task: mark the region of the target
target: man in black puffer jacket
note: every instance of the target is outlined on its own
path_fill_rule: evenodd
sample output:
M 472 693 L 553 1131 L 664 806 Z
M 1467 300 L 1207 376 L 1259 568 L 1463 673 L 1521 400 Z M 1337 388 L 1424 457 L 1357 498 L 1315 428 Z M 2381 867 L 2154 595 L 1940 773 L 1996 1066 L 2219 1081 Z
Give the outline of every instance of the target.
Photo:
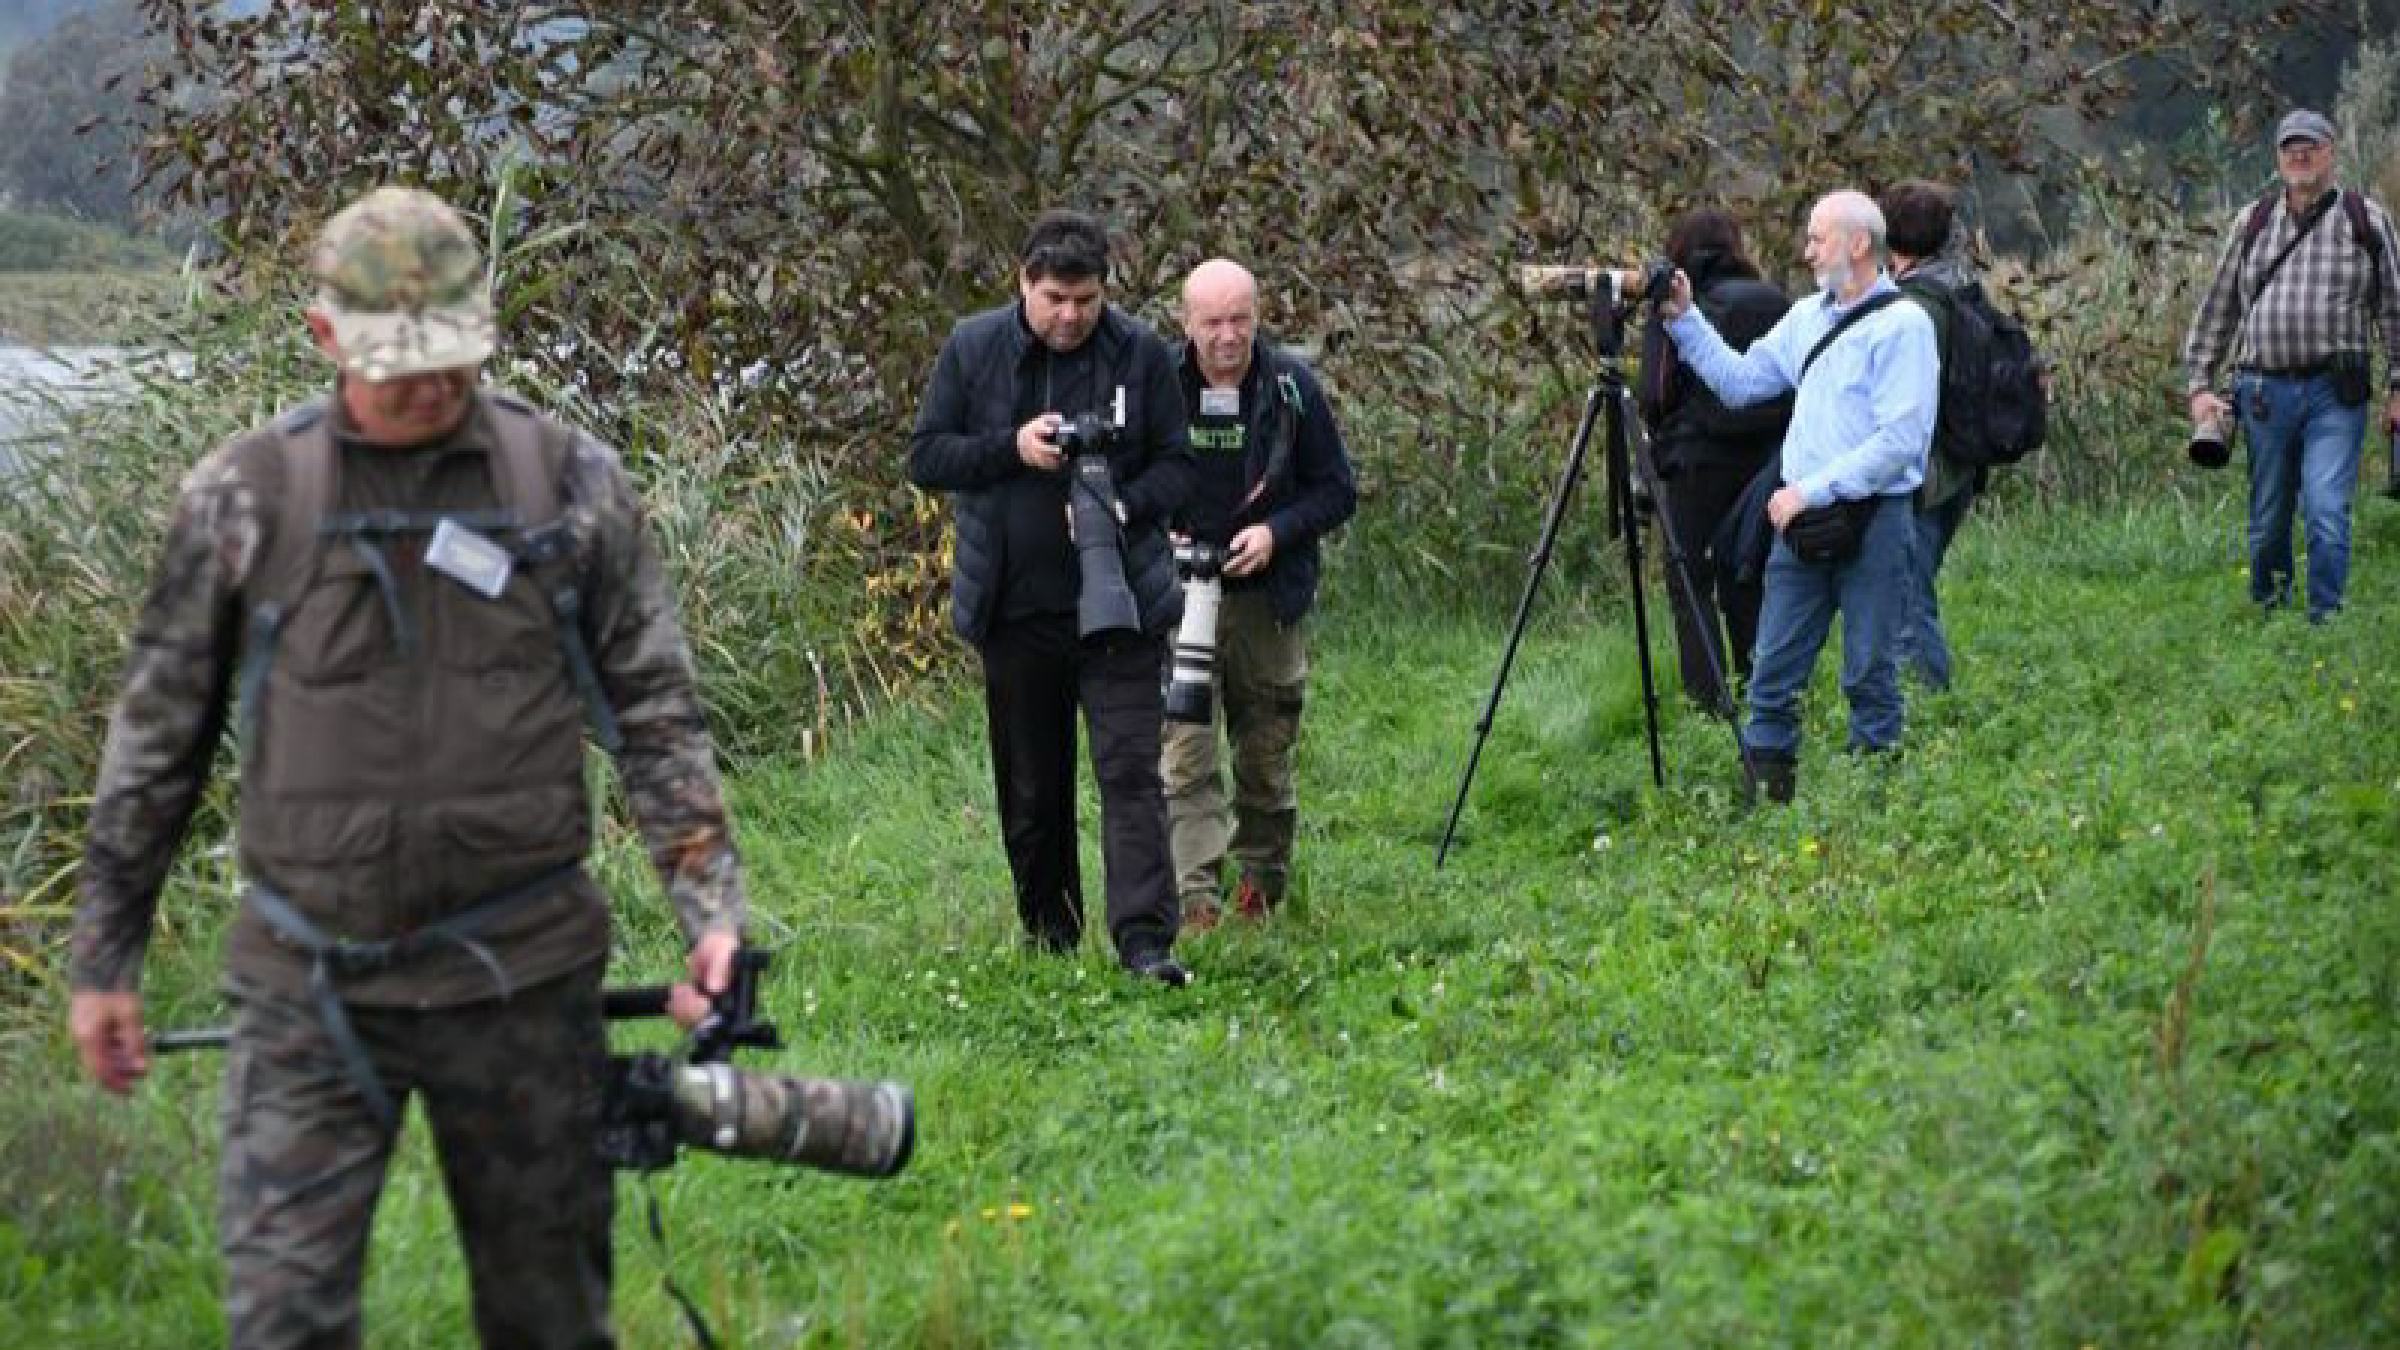
M 1020 917 L 1032 942 L 1053 952 L 1073 950 L 1084 926 L 1075 801 L 1075 715 L 1082 708 L 1101 800 L 1107 921 L 1122 964 L 1137 975 L 1181 986 L 1190 976 L 1170 954 L 1179 923 L 1159 766 L 1163 709 L 1160 679 L 1166 634 L 1180 616 L 1181 596 L 1163 523 L 1190 495 L 1194 469 L 1174 357 L 1156 336 L 1105 301 L 1109 240 L 1096 219 L 1055 210 L 1036 220 L 1021 252 L 1018 301 L 960 321 L 943 346 L 912 435 L 908 469 L 917 487 L 952 494 L 957 520 L 952 609 L 955 628 L 982 655 L 990 742 L 999 811 Z M 1124 572 L 1138 611 L 1139 631 L 1079 637 L 1080 570 L 1069 526 L 1069 461 L 1055 441 L 1061 421 L 1120 406 L 1124 429 L 1106 453 L 1119 499 Z
M 1716 535 L 1746 486 L 1777 451 L 1791 412 L 1792 395 L 1731 410 L 1679 359 L 1660 322 L 1645 331 L 1639 402 L 1659 474 L 1665 484 L 1667 517 L 1684 552 L 1694 596 L 1687 597 L 1684 584 L 1670 580 L 1668 590 L 1677 629 L 1682 684 L 1688 697 L 1714 715 L 1731 719 L 1735 700 L 1711 669 L 1748 674 L 1764 592 L 1761 576 L 1741 577 L 1730 559 L 1717 556 Z M 1739 225 L 1722 210 L 1702 209 L 1683 216 L 1669 233 L 1667 256 L 1691 278 L 1697 304 L 1735 349 L 1743 349 L 1770 330 L 1790 306 L 1784 292 L 1759 278 L 1758 268 L 1744 255 Z

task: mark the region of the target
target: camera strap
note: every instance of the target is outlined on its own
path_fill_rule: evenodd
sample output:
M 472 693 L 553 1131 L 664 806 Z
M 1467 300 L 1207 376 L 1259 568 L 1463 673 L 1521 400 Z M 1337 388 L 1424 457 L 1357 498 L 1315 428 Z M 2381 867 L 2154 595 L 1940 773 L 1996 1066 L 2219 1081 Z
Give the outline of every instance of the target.
M 655 1172 L 645 1171 L 640 1177 L 645 1204 L 646 1228 L 658 1253 L 663 1289 L 682 1313 L 697 1345 L 703 1350 L 719 1350 L 719 1343 L 698 1307 L 675 1279 L 662 1211 L 654 1186 Z
M 1869 297 L 1835 320 L 1807 355 L 1793 384 L 1795 389 L 1805 380 L 1808 371 L 1822 353 L 1847 329 L 1869 315 L 1902 298 L 1902 294 L 1896 289 Z

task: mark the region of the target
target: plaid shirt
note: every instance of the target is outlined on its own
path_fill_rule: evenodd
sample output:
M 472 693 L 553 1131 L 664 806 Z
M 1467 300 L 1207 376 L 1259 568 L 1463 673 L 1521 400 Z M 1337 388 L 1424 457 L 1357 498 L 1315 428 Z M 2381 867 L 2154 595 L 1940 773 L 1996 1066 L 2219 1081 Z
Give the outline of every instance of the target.
M 2245 250 L 2244 233 L 2251 206 L 2235 215 L 2224 251 L 2185 340 L 2183 354 L 2189 392 L 2221 388 L 2226 364 L 2273 371 L 2314 365 L 2344 351 L 2367 352 L 2370 322 L 2379 329 L 2387 356 L 2400 341 L 2400 247 L 2390 215 L 2372 199 L 2363 199 L 2368 224 L 2382 238 L 2381 259 L 2378 265 L 2353 235 L 2349 213 L 2338 201 L 2325 201 L 2323 216 L 2260 291 L 2259 283 L 2299 226 L 2279 192 L 2266 226 Z

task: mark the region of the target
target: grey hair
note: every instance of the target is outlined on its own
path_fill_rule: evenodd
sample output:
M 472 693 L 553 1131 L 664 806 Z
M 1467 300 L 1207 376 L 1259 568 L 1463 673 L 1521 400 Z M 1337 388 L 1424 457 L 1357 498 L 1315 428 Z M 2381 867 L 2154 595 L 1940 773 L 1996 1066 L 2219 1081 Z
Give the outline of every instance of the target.
M 1887 256 L 1885 217 L 1876 201 L 1870 196 L 1854 189 L 1841 189 L 1828 194 L 1820 200 L 1819 207 L 1827 213 L 1833 223 L 1847 229 L 1865 232 L 1869 238 L 1872 256 L 1879 259 Z

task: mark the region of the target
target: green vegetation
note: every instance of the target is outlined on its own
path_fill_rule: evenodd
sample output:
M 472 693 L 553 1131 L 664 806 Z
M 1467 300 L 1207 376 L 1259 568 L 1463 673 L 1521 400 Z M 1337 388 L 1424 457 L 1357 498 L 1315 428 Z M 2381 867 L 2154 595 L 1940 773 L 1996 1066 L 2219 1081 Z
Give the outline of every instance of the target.
M 114 227 L 46 213 L 0 209 L 0 274 L 94 271 L 164 271 L 175 261 L 158 242 Z
M 693 1159 L 661 1182 L 678 1273 L 741 1345 L 2373 1344 L 2400 1331 L 2400 908 L 2400 672 L 2385 619 L 2400 602 L 2400 507 L 2362 504 L 2355 611 L 2329 630 L 2254 616 L 2243 599 L 2231 477 L 2137 510 L 1998 511 L 1963 536 L 1950 595 L 1965 670 L 1959 693 L 1914 702 L 1909 754 L 1893 765 L 1844 761 L 1830 670 L 1814 692 L 1800 804 L 1742 815 L 1722 728 L 1672 710 L 1667 791 L 1648 789 L 1626 623 L 1605 595 L 1557 587 L 1510 693 L 1451 868 L 1434 874 L 1430 852 L 1507 616 L 1358 604 L 1359 557 L 1336 557 L 1306 748 L 1303 863 L 1290 913 L 1191 944 L 1201 983 L 1179 995 L 1132 985 L 1098 951 L 1056 962 L 1017 951 L 973 709 L 956 696 L 894 710 L 823 764 L 755 763 L 734 784 L 765 937 L 784 946 L 770 996 L 792 1042 L 782 1068 L 912 1080 L 924 1122 L 916 1165 L 883 1186 Z M 0 1105 L 0 1341 L 183 1347 L 209 1319 L 213 1064 L 170 1062 L 127 1110 L 77 1088 L 56 1026 L 19 1027 Z M 447 1347 L 465 1336 L 459 1269 L 422 1139 L 414 1135 L 378 1230 L 370 1293 L 378 1345 Z M 170 898 L 151 989 L 161 1022 L 202 1019 L 226 876 L 201 839 Z M 629 837 L 614 837 L 603 868 L 623 900 L 622 979 L 662 976 L 674 952 Z M 627 1186 L 619 1303 L 628 1345 L 672 1345 L 682 1336 Z
M 0 1343 L 186 1347 L 215 1324 L 213 1062 L 171 1061 L 129 1106 L 80 1086 L 62 1037 L 60 968 L 85 806 L 123 640 L 176 478 L 203 448 L 322 388 L 284 264 L 340 183 L 278 165 L 347 162 L 357 134 L 381 136 L 486 214 L 519 362 L 493 372 L 622 446 L 678 584 L 736 801 L 791 1069 L 915 1083 L 925 1138 L 913 1170 L 884 1186 L 695 1159 L 661 1181 L 679 1274 L 737 1343 L 766 1346 L 1831 1344 L 2318 1345 L 2400 1341 L 2400 912 L 2389 901 L 2400 844 L 2400 508 L 2361 502 L 2352 615 L 2328 630 L 2255 617 L 2241 598 L 2239 482 L 2183 468 L 2166 371 L 2221 223 L 2089 182 L 2038 270 L 2002 265 L 1990 278 L 2060 364 L 2054 443 L 1977 512 L 1948 575 L 1961 692 L 1914 702 L 1908 755 L 1872 766 L 1843 759 L 1832 670 L 1821 671 L 1799 804 L 1744 815 L 1725 729 L 1671 708 L 1666 791 L 1649 787 L 1622 591 L 1587 494 L 1571 526 L 1447 873 L 1429 863 L 1583 377 L 1570 317 L 1515 306 L 1492 283 L 1517 257 L 1638 254 L 1659 214 L 1734 168 L 1768 256 L 1787 206 L 1839 178 L 1942 171 L 2061 78 L 2113 103 L 2077 41 L 2132 5 L 2082 4 L 1998 95 L 1955 81 L 1993 120 L 1930 142 L 1936 104 L 1803 78 L 1889 36 L 1794 1 L 1769 7 L 1802 59 L 1749 62 L 1663 26 L 1619 47 L 1572 23 L 1463 61 L 1413 6 L 1215 33 L 1216 9 L 1156 86 L 1234 87 L 1210 62 L 1255 62 L 1293 117 L 1235 118 L 1214 93 L 1182 105 L 1206 154 L 1266 176 L 1183 182 L 1146 160 L 1188 128 L 1140 102 L 1094 106 L 1119 50 L 1105 4 L 1057 5 L 1042 41 L 848 12 L 791 20 L 678 0 L 759 40 L 720 118 L 611 120 L 611 91 L 682 90 L 724 56 L 708 25 L 663 23 L 604 72 L 546 163 L 462 120 L 394 127 L 392 89 L 534 87 L 571 41 L 488 72 L 468 40 L 397 50 L 334 11 L 270 6 L 258 24 L 328 28 L 334 61 L 221 70 L 227 128 L 297 105 L 355 109 L 232 145 L 216 173 L 254 298 L 146 322 L 53 271 L 0 275 L 0 332 L 43 342 L 149 334 L 195 361 L 190 381 L 139 373 L 125 401 L 76 411 L 54 449 L 0 490 Z M 1017 950 L 977 721 L 942 626 L 944 509 L 897 483 L 898 426 L 952 312 L 995 295 L 1016 225 L 1004 210 L 910 210 L 1099 192 L 1144 252 L 1121 291 L 1139 307 L 1201 246 L 1247 250 L 1279 293 L 1284 329 L 1321 340 L 1359 459 L 1366 509 L 1334 551 L 1304 763 L 1305 851 L 1290 912 L 1193 943 L 1194 989 L 1136 988 L 1097 949 L 1062 963 Z M 422 1135 L 414 1126 L 377 1232 L 370 1297 L 377 1344 L 451 1347 L 467 1338 L 459 1263 Z M 177 864 L 149 965 L 155 1024 L 206 1022 L 233 881 L 222 780 Z M 620 978 L 665 977 L 675 944 L 630 835 L 612 822 L 599 865 L 622 903 Z M 629 1346 L 682 1340 L 632 1186 L 624 1190 L 619 1305 Z M 634 220 L 591 145 L 731 173 Z M 1585 178 L 1595 150 L 1697 119 L 1711 134 L 1673 139 L 1655 198 Z M 92 234 L 0 214 L 0 254 L 85 271 L 128 265 Z M 1079 183 L 1046 157 L 1048 120 L 1082 126 L 1109 160 Z M 2391 126 L 2389 52 L 2361 65 L 2349 127 Z M 1852 96 L 1877 114 L 1865 146 L 1822 133 Z M 1937 57 L 1990 69 L 1979 27 Z M 853 97 L 904 66 L 906 98 Z M 1754 15 L 1712 3 L 1697 31 Z M 2127 52 L 2175 36 L 2125 25 Z M 1008 127 L 1005 155 L 960 135 Z M 2210 166 L 2248 183 L 2265 160 Z
M 106 226 L 42 213 L 0 210 L 0 342 L 55 346 L 111 342 L 155 331 L 177 302 L 181 287 L 173 269 L 174 259 L 157 241 Z

